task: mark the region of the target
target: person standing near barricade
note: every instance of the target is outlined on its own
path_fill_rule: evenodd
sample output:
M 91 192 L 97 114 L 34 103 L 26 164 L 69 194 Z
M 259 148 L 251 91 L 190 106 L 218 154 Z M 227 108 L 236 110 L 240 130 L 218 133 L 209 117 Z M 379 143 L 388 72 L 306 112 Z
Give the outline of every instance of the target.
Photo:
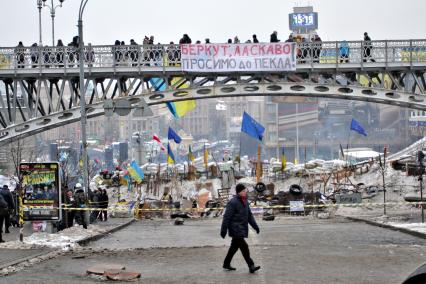
M 5 218 L 8 213 L 8 205 L 2 194 L 0 194 L 0 228 L 2 229 Z M 0 230 L 0 243 L 5 242 L 2 237 L 2 230 Z
M 107 216 L 108 214 L 107 209 L 109 204 L 109 200 L 107 192 L 105 188 L 101 189 L 101 194 L 100 198 L 101 206 L 99 206 L 103 209 L 101 212 L 101 216 L 100 216 L 102 221 L 107 221 L 108 217 Z
M 85 194 L 80 183 L 77 183 L 75 187 L 75 196 L 74 203 L 73 207 L 76 208 L 75 217 L 77 223 L 84 226 L 82 227 L 87 230 L 87 226 L 85 218 L 85 211 L 87 208 L 87 204 L 86 206 L 87 200 Z
M 67 190 L 66 188 L 65 199 L 65 205 L 64 203 L 66 209 L 64 214 L 65 218 L 65 228 L 69 228 L 73 226 L 74 222 L 74 212 L 76 211 L 68 209 L 69 208 L 71 208 L 75 206 L 75 201 L 73 193 L 71 189 Z
M 7 185 L 4 185 L 3 188 L 0 193 L 2 193 L 1 194 L 8 205 L 8 213 L 5 217 L 5 233 L 11 233 L 9 232 L 10 222 L 10 216 L 15 208 L 15 207 L 12 195 Z
M 99 188 L 93 191 L 91 198 L 91 208 L 95 208 L 94 209 L 91 213 L 91 219 L 90 217 L 91 223 L 97 221 L 100 210 L 97 209 L 100 208 L 100 195 Z
M 247 196 L 247 188 L 241 183 L 236 185 L 236 194 L 227 204 L 221 228 L 220 236 L 224 239 L 227 233 L 232 238 L 231 245 L 224 261 L 223 268 L 230 271 L 237 270 L 231 264 L 232 259 L 239 248 L 249 268 L 249 272 L 252 273 L 260 269 L 260 266 L 256 266 L 250 256 L 250 253 L 248 245 L 244 239 L 248 237 L 248 223 L 252 226 L 258 235 L 260 230 L 253 216 L 248 203 Z

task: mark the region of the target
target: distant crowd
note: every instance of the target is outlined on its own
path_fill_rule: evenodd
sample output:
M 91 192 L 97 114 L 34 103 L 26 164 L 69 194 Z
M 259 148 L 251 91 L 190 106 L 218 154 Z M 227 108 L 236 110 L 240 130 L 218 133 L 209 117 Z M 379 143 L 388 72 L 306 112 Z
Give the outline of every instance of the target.
M 46 47 L 39 47 L 37 43 L 33 43 L 30 47 L 30 56 L 31 66 L 35 68 L 42 64 L 47 68 L 51 64 L 59 67 L 63 67 L 64 61 L 66 61 L 69 67 L 73 67 L 74 63 L 78 62 L 80 57 L 77 51 L 79 44 L 79 37 L 75 36 L 70 43 L 66 45 L 70 48 L 66 49 L 61 39 L 58 40 L 54 51 Z M 140 45 L 132 38 L 128 46 L 124 41 L 116 40 L 114 44 L 113 53 L 116 64 L 129 60 L 132 62 L 132 66 L 136 66 L 139 60 L 139 55 L 142 53 L 145 62 L 163 56 L 160 43 L 154 44 L 154 36 L 145 36 L 142 42 L 145 51 L 141 52 L 136 48 L 131 47 Z M 322 41 L 319 35 L 316 34 L 308 38 L 298 35 L 290 34 L 284 42 L 293 42 L 298 43 L 297 58 L 299 63 L 305 63 L 307 58 L 311 58 L 313 63 L 319 63 L 322 49 Z M 21 41 L 15 50 L 15 55 L 16 63 L 18 68 L 25 68 L 26 58 L 25 54 L 27 49 Z M 363 61 L 375 61 L 372 57 L 372 47 L 371 39 L 366 31 L 364 34 L 363 55 Z M 339 43 L 339 59 L 340 63 L 345 63 L 349 62 L 350 56 L 350 47 L 347 41 L 343 41 Z M 90 45 L 85 47 L 84 62 L 90 66 L 95 62 L 95 52 L 91 50 Z M 180 59 L 180 51 L 171 48 L 167 53 L 169 61 L 175 61 Z M 191 44 L 192 41 L 188 34 L 183 34 L 182 38 L 179 40 L 179 44 Z M 280 42 L 277 31 L 274 31 L 270 36 L 269 43 L 276 43 Z M 253 34 L 251 39 L 247 39 L 244 43 L 260 43 L 257 35 Z M 242 42 L 236 35 L 233 39 L 229 38 L 227 44 L 238 44 Z M 211 44 L 210 39 L 206 38 L 204 44 Z M 197 40 L 194 44 L 201 44 L 201 40 Z M 176 45 L 172 40 L 169 45 Z

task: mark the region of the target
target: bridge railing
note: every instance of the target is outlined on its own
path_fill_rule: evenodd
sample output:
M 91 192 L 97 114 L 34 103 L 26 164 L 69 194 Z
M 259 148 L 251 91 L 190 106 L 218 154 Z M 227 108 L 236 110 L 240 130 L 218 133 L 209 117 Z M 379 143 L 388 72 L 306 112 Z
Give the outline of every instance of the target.
M 412 63 L 426 62 L 426 40 L 387 40 L 366 42 L 362 41 L 322 42 L 303 42 L 297 44 L 297 63 L 302 66 L 309 65 L 334 64 L 343 67 L 347 64 L 382 63 L 388 64 L 393 63 Z M 138 68 L 180 66 L 180 45 L 119 45 L 115 46 L 105 45 L 86 45 L 84 51 L 84 60 L 86 68 L 110 68 L 133 67 Z M 0 70 L 40 69 L 57 68 L 68 69 L 79 67 L 79 53 L 77 48 L 69 46 L 57 47 L 12 47 L 0 48 Z

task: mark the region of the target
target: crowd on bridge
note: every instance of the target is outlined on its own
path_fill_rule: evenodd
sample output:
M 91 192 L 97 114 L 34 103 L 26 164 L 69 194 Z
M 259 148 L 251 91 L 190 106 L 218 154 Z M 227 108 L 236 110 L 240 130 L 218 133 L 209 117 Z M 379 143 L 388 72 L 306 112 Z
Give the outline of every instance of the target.
M 80 59 L 80 55 L 78 51 L 79 43 L 79 36 L 74 36 L 71 42 L 66 47 L 60 38 L 55 47 L 43 46 L 34 43 L 28 48 L 20 41 L 14 51 L 17 68 L 24 68 L 28 66 L 33 68 L 44 67 L 57 67 L 62 68 L 65 66 L 70 67 L 77 66 Z M 129 44 L 121 40 L 116 40 L 111 50 L 115 65 L 119 65 L 125 62 L 130 62 L 132 66 L 138 66 L 140 64 L 140 59 L 144 61 L 142 65 L 149 65 L 152 61 L 156 62 L 161 61 L 164 56 L 172 67 L 180 61 L 180 51 L 179 46 L 172 41 L 164 47 L 160 43 L 154 44 L 154 36 L 145 36 L 142 41 L 142 45 L 140 45 L 132 38 Z M 301 35 L 290 34 L 284 42 L 293 42 L 297 43 L 297 51 L 296 55 L 298 63 L 306 63 L 309 59 L 314 63 L 320 63 L 322 47 L 322 41 L 319 35 L 315 34 L 309 39 Z M 364 32 L 363 49 L 362 54 L 364 62 L 369 61 L 376 62 L 372 57 L 372 47 L 371 39 L 367 32 Z M 350 47 L 347 41 L 341 41 L 338 47 L 338 55 L 340 63 L 348 63 L 350 59 Z M 84 63 L 90 67 L 94 65 L 96 55 L 91 43 L 84 48 Z M 184 34 L 177 44 L 191 44 L 193 43 L 188 34 Z M 275 30 L 270 36 L 269 43 L 275 43 L 280 42 L 278 34 Z M 246 40 L 244 43 L 261 43 L 256 34 L 252 34 L 252 38 Z M 241 40 L 236 36 L 227 40 L 227 44 L 240 44 Z M 206 38 L 204 44 L 211 44 L 210 38 Z M 202 44 L 201 40 L 197 40 L 194 44 Z

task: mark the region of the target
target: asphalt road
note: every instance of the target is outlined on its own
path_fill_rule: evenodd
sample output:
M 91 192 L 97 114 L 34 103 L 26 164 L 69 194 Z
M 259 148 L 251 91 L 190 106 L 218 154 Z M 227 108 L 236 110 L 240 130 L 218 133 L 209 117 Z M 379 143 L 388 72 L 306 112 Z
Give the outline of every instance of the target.
M 394 231 L 357 222 L 352 222 L 338 217 L 326 220 L 312 219 L 312 217 L 281 217 L 272 222 L 258 221 L 262 232 L 258 235 L 251 232 L 248 240 L 253 260 L 263 268 L 255 274 L 250 274 L 239 251 L 235 256 L 232 264 L 238 271 L 226 272 L 221 268 L 223 259 L 227 251 L 230 239 L 223 240 L 218 236 L 221 219 L 187 220 L 183 226 L 175 226 L 171 220 L 151 221 L 139 221 L 122 230 L 91 244 L 90 248 L 38 264 L 25 270 L 0 279 L 0 283 L 101 283 L 102 280 L 87 276 L 85 272 L 89 266 L 102 263 L 114 263 L 126 265 L 126 269 L 141 272 L 143 277 L 136 283 L 401 283 L 405 277 L 426 260 L 426 240 Z

